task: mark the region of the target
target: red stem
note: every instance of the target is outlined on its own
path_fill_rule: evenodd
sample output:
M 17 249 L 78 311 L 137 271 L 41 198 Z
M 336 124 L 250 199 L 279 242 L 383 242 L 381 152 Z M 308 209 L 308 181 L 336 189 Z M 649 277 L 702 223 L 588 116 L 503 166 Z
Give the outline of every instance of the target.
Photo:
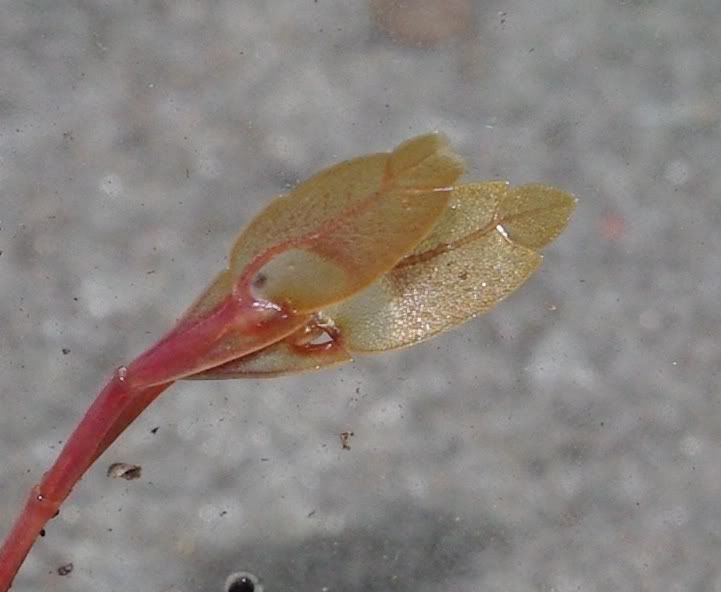
M 227 298 L 200 319 L 181 321 L 177 327 L 127 367 L 120 368 L 100 393 L 70 437 L 53 465 L 32 490 L 21 513 L 0 549 L 0 592 L 8 592 L 14 578 L 37 537 L 47 522 L 55 516 L 75 485 L 94 462 L 137 417 L 150 404 L 177 379 L 191 375 L 207 368 L 247 354 L 286 336 L 304 323 L 306 318 L 287 314 L 281 308 L 265 306 L 249 298 L 244 300 L 236 295 Z M 246 339 L 231 340 L 215 351 L 217 345 L 230 330 L 246 335 Z
M 37 537 L 48 521 L 54 517 L 74 486 L 96 459 L 137 415 L 171 383 L 148 388 L 132 389 L 117 371 L 111 380 L 100 393 L 68 440 L 51 469 L 44 474 L 39 484 L 34 486 L 21 513 L 0 549 L 0 592 L 7 592 L 15 576 Z
M 125 408 L 107 433 L 98 447 L 91 462 L 91 466 L 129 425 L 165 390 L 171 386 L 173 382 L 163 384 L 145 388 L 137 392 L 133 397 L 132 404 Z

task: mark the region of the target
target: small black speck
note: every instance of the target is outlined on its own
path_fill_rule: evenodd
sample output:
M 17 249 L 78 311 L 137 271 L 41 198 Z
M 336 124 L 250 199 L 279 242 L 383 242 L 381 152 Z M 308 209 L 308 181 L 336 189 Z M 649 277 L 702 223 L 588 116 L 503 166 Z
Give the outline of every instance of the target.
M 39 536 L 44 537 L 46 536 L 46 532 L 45 529 L 41 529 L 39 533 Z
M 69 348 L 62 348 L 62 350 L 61 350 L 63 355 L 67 355 L 72 352 L 71 351 Z
M 159 426 L 153 427 L 150 431 L 151 434 L 156 434 L 158 432 L 159 428 Z

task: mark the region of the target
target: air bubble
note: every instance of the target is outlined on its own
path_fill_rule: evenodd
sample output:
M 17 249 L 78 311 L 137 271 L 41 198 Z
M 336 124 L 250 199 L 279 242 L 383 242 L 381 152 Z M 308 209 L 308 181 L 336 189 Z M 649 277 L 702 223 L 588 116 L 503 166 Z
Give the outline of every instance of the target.
M 496 231 L 500 233 L 504 238 L 508 239 L 510 237 L 509 236 L 505 228 L 500 224 L 499 223 L 496 227 Z
M 242 571 L 231 574 L 226 580 L 224 588 L 224 592 L 263 592 L 263 587 L 260 585 L 257 577 L 249 572 Z
M 123 382 L 126 380 L 128 371 L 127 367 L 123 366 L 122 366 L 117 369 L 117 374 L 119 381 Z

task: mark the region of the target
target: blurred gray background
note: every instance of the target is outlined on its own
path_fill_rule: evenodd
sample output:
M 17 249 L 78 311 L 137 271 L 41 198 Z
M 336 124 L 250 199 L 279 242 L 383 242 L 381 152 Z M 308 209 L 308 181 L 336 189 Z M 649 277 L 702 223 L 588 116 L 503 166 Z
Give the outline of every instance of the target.
M 581 201 L 570 228 L 547 250 L 543 270 L 495 311 L 424 345 L 312 375 L 261 381 L 180 383 L 149 409 L 87 475 L 37 544 L 17 580 L 14 590 L 219 592 L 228 573 L 246 569 L 261 578 L 266 592 L 473 591 L 721 591 L 721 403 L 717 384 L 721 357 L 721 166 L 721 4 L 716 0 L 436 1 L 432 0 L 106 1 L 0 0 L 0 534 L 5 533 L 26 496 L 110 373 L 161 336 L 221 266 L 236 232 L 273 196 L 336 160 L 390 148 L 406 138 L 430 130 L 444 130 L 469 163 L 468 178 L 543 181 L 575 193 Z M 128 482 L 104 476 L 110 462 L 142 464 L 142 479 Z M 352 429 L 351 450 L 341 450 L 338 433 Z M 75 570 L 63 578 L 55 570 L 71 561 Z

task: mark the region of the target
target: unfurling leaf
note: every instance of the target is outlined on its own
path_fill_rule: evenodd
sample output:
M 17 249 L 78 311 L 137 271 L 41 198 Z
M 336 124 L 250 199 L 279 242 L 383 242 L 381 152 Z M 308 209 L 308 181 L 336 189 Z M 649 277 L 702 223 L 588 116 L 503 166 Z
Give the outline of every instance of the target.
M 535 184 L 511 188 L 507 182 L 486 182 L 459 186 L 454 189 L 446 209 L 429 235 L 391 270 L 355 296 L 325 309 L 321 314 L 310 317 L 302 330 L 247 357 L 235 360 L 201 374 L 196 378 L 231 378 L 247 376 L 270 376 L 315 369 L 349 360 L 354 352 L 378 352 L 410 345 L 457 325 L 490 309 L 525 282 L 542 261 L 542 256 L 535 250 L 549 243 L 564 229 L 575 206 L 575 198 L 552 187 Z M 325 347 L 299 346 L 298 340 L 311 332 L 325 335 Z

